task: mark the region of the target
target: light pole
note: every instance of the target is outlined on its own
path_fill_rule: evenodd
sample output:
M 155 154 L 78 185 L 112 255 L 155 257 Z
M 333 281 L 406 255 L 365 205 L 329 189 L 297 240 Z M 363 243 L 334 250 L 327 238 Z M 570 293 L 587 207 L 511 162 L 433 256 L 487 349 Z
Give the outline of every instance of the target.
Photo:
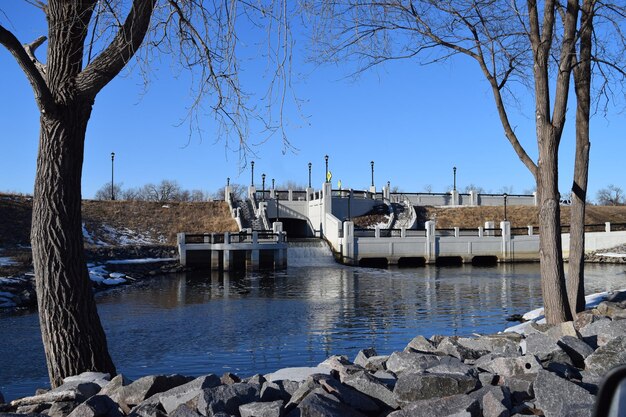
M 456 191 L 456 173 L 457 169 L 455 165 L 453 168 L 453 191 Z
M 308 164 L 308 187 L 311 188 L 311 176 L 312 164 L 310 161 Z
M 230 177 L 227 177 L 227 186 L 231 185 L 230 184 Z
M 325 182 L 329 182 L 328 177 L 328 164 L 329 156 L 327 155 L 325 155 Z
M 275 180 L 276 179 L 272 178 L 272 189 L 275 189 Z
M 371 186 L 374 187 L 374 162 L 373 160 L 370 162 L 371 166 Z
M 262 201 L 265 201 L 265 180 L 266 176 L 264 172 L 262 175 Z
M 504 202 L 504 220 L 506 223 L 507 219 L 507 202 L 508 194 L 506 193 L 503 194 Z
M 115 200 L 114 189 L 114 161 L 115 153 L 113 152 L 111 152 L 111 200 Z
M 251 161 L 251 186 L 254 186 L 254 161 Z

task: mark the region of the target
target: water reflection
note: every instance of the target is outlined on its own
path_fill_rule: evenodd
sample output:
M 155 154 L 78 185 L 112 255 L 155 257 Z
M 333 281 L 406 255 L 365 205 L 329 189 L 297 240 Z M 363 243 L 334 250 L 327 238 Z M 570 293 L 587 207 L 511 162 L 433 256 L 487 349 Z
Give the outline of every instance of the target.
M 290 268 L 276 273 L 235 274 L 213 272 L 182 274 L 158 278 L 129 287 L 114 289 L 98 296 L 99 309 L 108 337 L 110 350 L 119 371 L 132 378 L 151 373 L 180 373 L 192 375 L 229 370 L 243 375 L 268 372 L 283 367 L 317 364 L 331 354 L 344 354 L 353 357 L 359 349 L 373 345 L 381 354 L 401 349 L 417 334 L 463 335 L 497 332 L 506 326 L 506 317 L 538 307 L 542 303 L 537 264 L 512 264 L 495 267 L 418 268 L 381 270 L 343 267 L 337 265 Z M 36 314 L 0 316 L 0 390 L 9 398 L 33 393 L 35 387 L 45 385 L 46 374 Z M 622 266 L 597 265 L 586 267 L 587 293 L 626 287 L 624 270 Z

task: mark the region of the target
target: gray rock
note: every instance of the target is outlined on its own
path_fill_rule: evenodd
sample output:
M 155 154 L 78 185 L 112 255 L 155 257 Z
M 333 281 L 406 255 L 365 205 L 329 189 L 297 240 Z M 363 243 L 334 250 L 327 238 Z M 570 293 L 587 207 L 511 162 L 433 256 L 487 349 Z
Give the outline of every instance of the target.
M 374 377 L 388 387 L 388 388 L 392 389 L 394 388 L 397 381 L 397 377 L 393 374 L 391 372 L 385 371 L 376 371 L 373 375 Z
M 510 417 L 510 405 L 508 408 L 499 397 L 497 393 L 498 392 L 490 391 L 483 396 L 481 405 L 482 409 L 483 417 Z
M 200 413 L 205 416 L 212 417 L 219 412 L 223 412 L 234 415 L 238 414 L 239 406 L 249 403 L 259 401 L 260 397 L 260 390 L 259 385 L 242 383 L 235 383 L 231 385 L 222 385 L 212 388 L 204 389 L 202 393 L 199 397 L 197 406 Z
M 509 410 L 512 408 L 511 396 L 508 388 L 500 386 L 485 386 L 468 394 L 472 398 L 478 400 L 484 414 L 488 414 L 491 416 L 497 415 L 496 410 L 502 411 L 502 408 Z M 484 402 L 485 398 L 489 395 L 487 407 L 485 407 Z M 485 408 L 491 408 L 492 411 L 485 413 Z M 495 402 L 499 402 L 500 406 L 496 405 Z
M 617 320 L 626 318 L 626 311 L 624 310 L 625 304 L 623 301 L 619 302 L 607 301 L 602 301 L 595 309 L 601 314 L 609 317 L 614 320 Z
M 582 376 L 579 370 L 573 366 L 567 364 L 552 362 L 545 369 L 555 374 L 556 374 L 562 378 L 569 380 L 575 380 L 579 381 L 582 380 Z
M 398 375 L 404 372 L 421 372 L 430 367 L 436 365 L 440 362 L 441 358 L 439 355 L 420 353 L 411 351 L 405 351 L 401 352 L 393 352 L 389 357 L 386 363 L 387 370 L 397 375 Z
M 354 362 L 354 364 L 358 365 L 364 368 L 365 368 L 366 363 L 368 358 L 375 356 L 377 356 L 377 352 L 374 348 L 370 347 L 371 348 L 364 349 L 359 351 L 356 356 Z
M 367 358 L 365 363 L 364 368 L 369 371 L 374 372 L 382 370 L 386 370 L 386 363 L 390 357 L 387 355 L 378 355 Z
M 109 390 L 109 385 L 105 386 L 102 393 L 110 396 L 115 401 L 122 406 L 123 411 L 125 406 L 132 407 L 139 404 L 155 394 L 164 392 L 176 387 L 185 384 L 193 379 L 180 375 L 154 375 L 143 377 L 127 385 L 123 385 L 123 381 L 117 381 Z M 115 377 L 111 382 L 114 383 Z
M 436 352 L 440 354 L 452 356 L 457 358 L 461 360 L 472 359 L 477 359 L 480 357 L 490 352 L 486 350 L 477 350 L 473 348 L 463 345 L 459 344 L 457 337 L 445 337 L 438 345 Z M 467 344 L 469 339 L 465 339 Z
M 49 403 L 39 403 L 35 404 L 24 405 L 17 407 L 15 411 L 17 415 L 26 415 L 26 414 L 30 415 L 42 413 L 46 413 L 44 412 L 51 407 Z
M 572 365 L 570 357 L 558 344 L 556 339 L 541 333 L 535 333 L 527 336 L 524 341 L 526 346 L 525 352 L 526 356 L 533 355 L 545 366 L 551 362 L 567 363 Z
M 291 395 L 296 392 L 296 390 L 300 387 L 302 383 L 296 381 L 284 380 L 280 380 L 275 382 L 280 386 L 280 388 L 285 391 Z
M 164 392 L 155 394 L 147 400 L 155 399 L 160 403 L 167 414 L 169 414 L 181 405 L 199 396 L 203 389 L 217 387 L 220 383 L 220 378 L 213 374 L 210 374 L 196 378 L 191 381 L 173 388 Z
M 380 380 L 365 371 L 363 371 L 349 375 L 341 375 L 341 382 L 379 401 L 389 407 L 393 409 L 397 408 L 398 405 L 391 390 Z
M 535 406 L 544 412 L 545 417 L 559 417 L 569 415 L 576 413 L 575 415 L 581 415 L 587 411 L 590 416 L 596 398 L 584 389 L 575 384 L 547 371 L 540 371 L 537 375 L 534 385 L 535 397 Z
M 380 409 L 376 402 L 366 395 L 350 387 L 345 385 L 334 379 L 330 378 L 326 378 L 319 381 L 324 390 L 338 398 L 340 402 L 344 403 L 352 408 L 367 414 L 373 413 L 377 413 Z
M 581 337 L 582 335 L 581 329 L 590 324 L 596 321 L 602 320 L 606 320 L 607 318 L 601 315 L 595 314 L 591 311 L 585 311 L 578 313 L 574 322 L 574 326 L 577 331 L 581 332 Z
M 239 412 L 242 417 L 280 417 L 283 407 L 284 401 L 278 400 L 271 402 L 255 402 L 241 405 L 239 408 Z
M 168 413 L 168 417 L 201 417 L 201 414 L 198 413 L 195 408 L 193 408 L 186 404 L 180 404 L 179 406 L 170 413 Z
M 77 384 L 91 382 L 98 384 L 101 387 L 103 387 L 109 383 L 111 379 L 110 374 L 106 373 L 94 372 L 84 372 L 78 375 L 67 377 L 63 379 L 63 385 L 68 386 L 73 386 L 70 384 Z
M 534 384 L 537 374 L 524 374 L 515 376 L 503 377 L 498 383 L 507 387 L 509 391 L 511 400 L 513 404 L 520 404 L 530 399 L 534 398 L 535 394 L 534 389 Z
M 242 382 L 240 378 L 236 375 L 230 372 L 225 372 L 220 379 L 221 383 L 226 385 L 230 385 L 236 383 Z
M 584 360 L 590 355 L 594 352 L 594 349 L 582 340 L 577 337 L 568 336 L 564 336 L 557 342 L 560 347 L 568 354 L 574 366 L 581 368 L 585 367 Z
M 85 383 L 72 383 L 67 386 L 62 385 L 56 388 L 42 394 L 23 398 L 15 400 L 10 403 L 12 407 L 17 407 L 45 403 L 52 403 L 62 401 L 74 401 L 81 402 L 99 392 L 101 388 L 99 385 L 92 382 Z
M 564 322 L 552 325 L 551 324 L 544 334 L 556 340 L 558 340 L 565 336 L 578 337 L 579 335 L 576 329 L 573 321 L 567 321 L 569 322 Z
M 126 386 L 132 383 L 133 381 L 127 378 L 123 374 L 119 374 L 110 380 L 108 384 L 103 387 L 99 393 L 101 395 L 106 395 L 112 397 L 115 393 L 119 391 L 121 387 Z
M 440 417 L 460 417 L 462 416 L 475 417 L 481 416 L 479 402 L 475 399 L 463 394 L 458 394 L 447 397 L 427 399 L 414 402 L 408 405 L 400 411 L 391 414 L 387 417 L 395 416 L 402 417 L 431 417 L 435 416 Z
M 365 415 L 337 401 L 334 401 L 323 395 L 316 393 L 310 394 L 297 406 L 301 417 L 365 417 Z
M 250 377 L 244 379 L 242 382 L 253 384 L 262 385 L 266 382 L 266 378 L 262 375 L 261 374 L 257 374 Z
M 65 417 L 70 414 L 73 410 L 75 408 L 80 404 L 72 401 L 67 401 L 65 402 L 56 402 L 52 404 L 47 413 L 48 417 Z
M 133 408 L 128 414 L 129 417 L 165 417 L 167 416 L 160 406 L 159 402 L 142 402 L 142 403 Z M 125 406 L 121 405 L 123 411 Z
M 482 386 L 485 386 L 496 385 L 499 379 L 497 375 L 489 372 L 481 372 L 478 374 L 478 378 Z
M 626 336 L 618 336 L 599 348 L 585 359 L 585 369 L 591 373 L 599 376 L 603 376 L 612 368 L 618 365 L 626 362 Z
M 502 376 L 512 376 L 538 372 L 539 370 L 543 369 L 537 358 L 531 355 L 526 355 L 521 357 L 500 357 L 479 365 L 477 365 L 478 368 L 485 371 Z
M 504 334 L 492 335 L 486 335 L 476 338 L 460 338 L 456 341 L 459 345 L 474 352 L 473 357 L 477 359 L 476 355 L 483 356 L 483 354 L 490 353 L 499 354 L 505 356 L 519 356 L 519 343 L 522 337 L 516 333 L 502 333 Z
M 290 409 L 294 406 L 297 405 L 313 391 L 321 386 L 319 382 L 321 378 L 328 377 L 324 374 L 315 374 L 308 377 L 306 381 L 302 384 L 299 387 L 291 396 L 285 408 Z
M 412 351 L 411 350 L 423 353 L 436 353 L 437 346 L 432 342 L 424 337 L 420 335 L 412 339 L 404 350 L 408 351 Z
M 606 317 L 600 318 L 595 318 L 587 324 L 579 329 L 580 334 L 583 340 L 593 348 L 595 349 L 601 345 L 598 342 L 598 335 L 605 335 L 610 333 L 609 325 L 612 323 L 612 320 Z M 601 337 L 601 341 L 605 339 L 605 337 Z M 582 317 L 588 317 L 587 315 Z
M 275 401 L 280 400 L 284 401 L 285 403 L 289 401 L 292 395 L 277 383 L 268 381 L 262 385 L 260 393 L 260 400 L 263 402 L 271 402 Z
M 478 388 L 479 381 L 475 378 L 463 375 L 443 374 L 434 374 L 404 373 L 399 378 L 393 392 L 395 398 L 398 404 L 405 406 L 416 401 L 433 398 L 444 397 L 459 394 L 465 394 Z
M 454 357 L 450 356 L 445 356 L 447 357 L 442 357 L 438 364 L 427 368 L 428 373 L 443 373 L 465 375 L 477 377 L 478 373 L 477 369 L 464 363 L 460 360 Z
M 351 362 L 344 356 L 331 356 L 319 365 L 324 365 L 337 372 L 341 375 L 347 375 L 363 371 L 364 368 Z
M 118 404 L 107 396 L 101 395 L 94 395 L 78 406 L 70 413 L 68 417 L 122 417 L 123 414 Z

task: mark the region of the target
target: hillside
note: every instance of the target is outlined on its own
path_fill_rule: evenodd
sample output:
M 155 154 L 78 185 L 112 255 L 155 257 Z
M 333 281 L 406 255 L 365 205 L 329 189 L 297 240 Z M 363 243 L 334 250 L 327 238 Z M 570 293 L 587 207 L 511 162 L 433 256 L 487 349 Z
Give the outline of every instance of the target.
M 228 206 L 225 202 L 163 203 L 128 201 L 102 201 L 84 200 L 83 205 L 83 218 L 85 242 L 86 246 L 100 244 L 112 245 L 129 244 L 149 245 L 151 244 L 176 245 L 176 232 L 215 232 L 238 231 L 237 225 L 230 215 Z M 0 247 L 13 247 L 19 245 L 29 245 L 32 205 L 32 199 L 28 197 L 0 194 Z

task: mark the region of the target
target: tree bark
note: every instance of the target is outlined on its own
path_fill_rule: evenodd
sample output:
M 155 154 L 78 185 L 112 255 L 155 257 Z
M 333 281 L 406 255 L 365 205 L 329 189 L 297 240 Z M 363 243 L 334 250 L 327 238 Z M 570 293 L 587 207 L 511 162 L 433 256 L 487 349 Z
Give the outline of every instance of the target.
M 84 257 L 81 218 L 81 180 L 85 132 L 91 111 L 91 104 L 79 102 L 64 108 L 51 117 L 45 115 L 41 117 L 41 130 L 33 206 L 33 216 L 31 236 L 40 322 L 50 380 L 53 387 L 61 384 L 63 378 L 87 371 L 107 372 L 114 376 L 116 371 L 108 351 L 106 339 L 98 314 Z
M 567 285 L 568 297 L 573 316 L 585 309 L 584 275 L 585 217 L 589 162 L 590 141 L 591 65 L 591 56 L 594 4 L 594 0 L 587 0 L 583 1 L 580 29 L 580 50 L 577 64 L 573 72 L 575 89 L 577 99 L 576 116 L 576 144 L 574 174 L 572 189 L 572 205 L 570 211 L 570 243 Z

